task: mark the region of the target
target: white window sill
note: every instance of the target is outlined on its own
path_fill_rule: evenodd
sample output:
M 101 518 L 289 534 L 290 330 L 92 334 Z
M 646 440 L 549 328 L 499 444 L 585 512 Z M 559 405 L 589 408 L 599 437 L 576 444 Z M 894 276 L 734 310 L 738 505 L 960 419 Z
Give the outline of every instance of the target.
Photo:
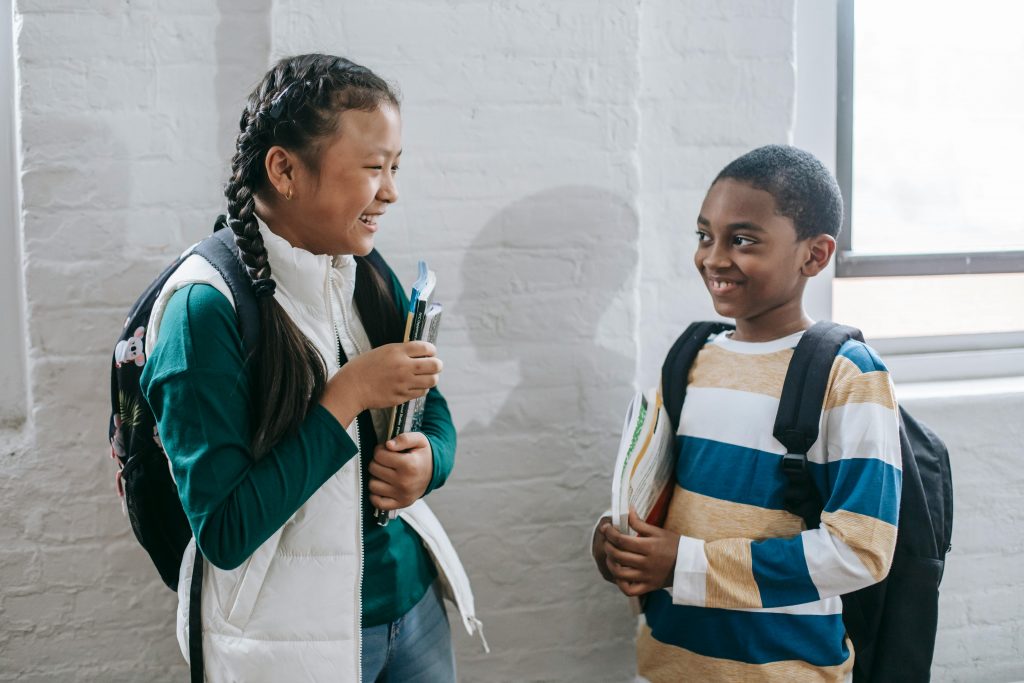
M 1024 395 L 1024 375 L 1018 376 L 993 378 L 935 381 L 902 383 L 895 382 L 896 397 L 900 403 L 944 399 L 953 399 L 996 396 L 1003 395 Z

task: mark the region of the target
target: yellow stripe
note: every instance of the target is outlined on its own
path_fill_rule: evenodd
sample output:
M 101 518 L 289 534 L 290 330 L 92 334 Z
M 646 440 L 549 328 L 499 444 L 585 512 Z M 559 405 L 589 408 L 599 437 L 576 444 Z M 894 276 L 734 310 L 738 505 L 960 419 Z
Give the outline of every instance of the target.
M 711 608 L 761 608 L 762 604 L 758 588 L 752 571 L 751 540 L 742 538 L 731 538 L 704 544 L 707 563 L 705 606 Z
M 864 373 L 851 361 L 843 356 L 838 356 L 831 371 L 824 409 L 828 410 L 843 405 L 855 403 L 874 403 L 894 410 L 896 404 L 888 373 L 884 371 L 876 371 Z
M 653 638 L 649 627 L 643 625 L 637 639 L 637 662 L 639 674 L 652 683 L 669 683 L 714 681 L 725 683 L 843 683 L 852 670 L 854 659 L 852 645 L 847 638 L 846 644 L 851 653 L 847 660 L 840 665 L 828 667 L 817 667 L 801 660 L 792 660 L 758 664 L 753 664 L 704 656 L 685 649 L 662 643 Z
M 793 349 L 784 349 L 772 353 L 753 355 L 732 352 L 710 344 L 701 351 L 692 367 L 689 382 L 690 387 L 721 388 L 757 393 L 779 398 L 790 359 L 793 353 Z
M 844 510 L 838 510 L 834 512 L 823 512 L 821 516 L 821 525 L 852 549 L 877 582 L 886 576 L 890 567 L 895 546 L 897 527 L 873 517 Z
M 713 541 L 725 538 L 742 538 L 758 540 L 798 535 L 805 528 L 801 518 L 786 511 L 768 509 L 719 499 L 686 490 L 677 485 L 672 497 L 664 528 L 679 534 L 708 541 Z

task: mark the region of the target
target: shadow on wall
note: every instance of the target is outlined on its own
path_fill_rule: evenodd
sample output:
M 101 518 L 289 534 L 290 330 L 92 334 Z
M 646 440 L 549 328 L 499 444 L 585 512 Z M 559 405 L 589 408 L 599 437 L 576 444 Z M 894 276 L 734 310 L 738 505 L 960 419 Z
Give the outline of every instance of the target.
M 508 670 L 526 676 L 562 678 L 568 672 L 559 664 L 589 656 L 597 673 L 622 668 L 623 653 L 607 647 L 611 641 L 630 643 L 626 610 L 602 584 L 586 554 L 584 540 L 597 515 L 608 506 L 610 471 L 625 404 L 632 389 L 635 371 L 632 288 L 628 286 L 636 265 L 638 220 L 633 208 L 623 196 L 593 187 L 559 187 L 529 196 L 504 208 L 477 235 L 462 261 L 462 296 L 453 307 L 464 320 L 477 361 L 457 371 L 463 374 L 447 389 L 472 417 L 460 431 L 456 483 L 439 502 L 474 583 L 479 609 L 495 654 L 479 662 L 494 667 L 496 657 L 519 663 Z

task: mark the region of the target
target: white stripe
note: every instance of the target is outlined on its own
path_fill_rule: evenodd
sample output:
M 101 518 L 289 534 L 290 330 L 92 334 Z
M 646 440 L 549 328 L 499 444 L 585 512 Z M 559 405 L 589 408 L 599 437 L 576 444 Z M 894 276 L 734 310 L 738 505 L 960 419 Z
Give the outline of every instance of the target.
M 687 390 L 680 421 L 679 434 L 726 443 L 783 455 L 785 449 L 772 435 L 776 415 L 779 403 L 778 399 L 756 393 L 724 388 L 692 387 Z
M 853 550 L 846 544 L 823 528 L 801 532 L 805 560 L 810 577 L 821 596 L 835 596 L 854 591 L 874 583 L 874 578 Z
M 706 605 L 706 589 L 707 561 L 702 540 L 681 535 L 677 552 L 677 559 L 674 575 L 674 582 L 671 591 L 673 604 L 692 605 L 702 607 Z
M 829 462 L 847 458 L 877 458 L 896 468 L 901 469 L 901 454 L 898 417 L 895 410 L 876 403 L 851 403 L 827 410 L 824 417 L 825 428 L 821 432 L 821 436 L 812 447 L 808 454 L 808 460 L 819 464 L 826 462 L 825 447 L 826 442 Z
M 750 355 L 767 354 L 786 349 L 795 348 L 803 334 L 803 330 L 788 336 L 765 342 L 749 342 L 737 341 L 725 333 L 715 336 L 711 343 L 732 352 Z
M 841 597 L 833 596 L 824 599 L 798 605 L 767 608 L 748 608 L 731 610 L 734 611 L 795 615 L 828 616 L 842 613 L 842 606 Z
M 679 434 L 777 454 L 785 453 L 784 446 L 772 436 L 779 400 L 762 394 L 726 388 L 691 387 L 687 392 L 680 421 Z M 890 408 L 874 403 L 852 403 L 826 411 L 819 423 L 819 437 L 808 452 L 808 461 L 820 464 L 826 463 L 826 443 L 829 462 L 846 458 L 877 458 L 899 469 L 901 461 L 897 413 Z

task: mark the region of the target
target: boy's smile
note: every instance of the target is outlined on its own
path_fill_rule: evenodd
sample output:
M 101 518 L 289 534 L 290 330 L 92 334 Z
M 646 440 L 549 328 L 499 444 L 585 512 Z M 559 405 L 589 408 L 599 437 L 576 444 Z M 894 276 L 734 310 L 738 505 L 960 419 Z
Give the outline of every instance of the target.
M 757 189 L 748 183 L 726 178 L 713 184 L 704 200 L 697 222 L 698 242 L 694 261 L 711 295 L 717 314 L 737 320 L 736 340 L 765 341 L 782 337 L 808 327 L 811 321 L 802 310 L 802 295 L 807 278 L 816 274 L 827 264 L 832 251 L 820 244 L 833 238 L 823 235 L 799 241 L 793 220 L 778 213 L 775 199 L 769 192 Z

